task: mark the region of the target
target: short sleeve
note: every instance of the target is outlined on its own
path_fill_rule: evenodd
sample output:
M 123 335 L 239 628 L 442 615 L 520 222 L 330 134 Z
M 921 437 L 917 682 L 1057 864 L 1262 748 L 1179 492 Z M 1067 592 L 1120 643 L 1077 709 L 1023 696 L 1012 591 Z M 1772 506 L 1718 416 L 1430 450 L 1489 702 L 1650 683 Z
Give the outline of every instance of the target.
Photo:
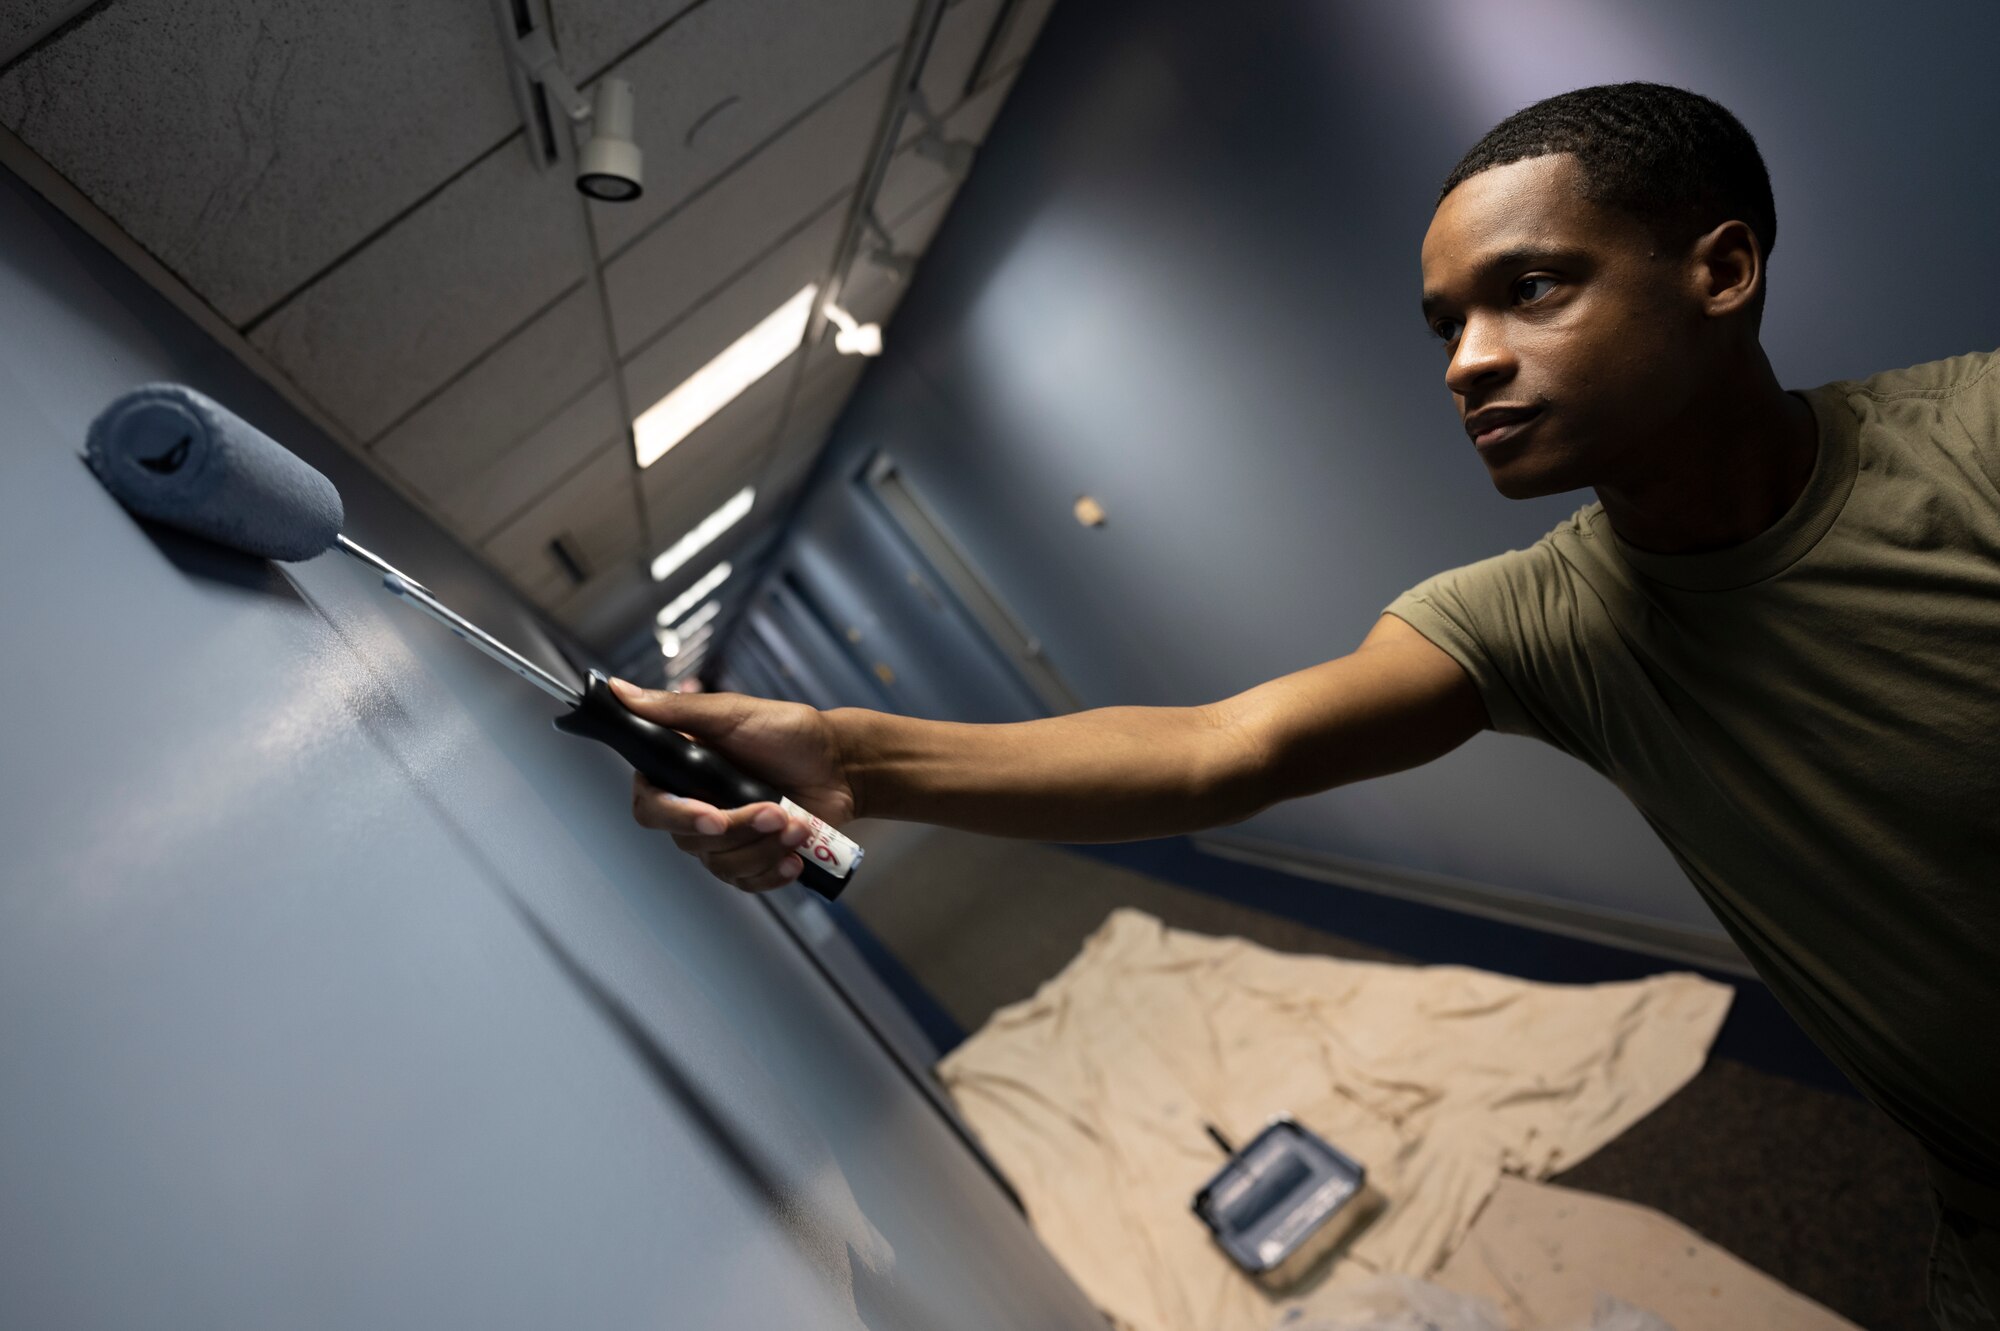
M 1988 495 L 2000 501 L 2000 351 L 1971 353 L 1874 375 L 1857 383 L 1839 382 L 1806 392 L 1838 401 L 1857 393 L 1872 401 L 1874 412 L 1896 438 L 1939 443 L 1965 474 L 1985 477 Z M 1945 427 L 1942 434 L 1936 433 L 1939 422 Z
M 1598 755 L 1592 739 L 1600 730 L 1592 713 L 1597 693 L 1579 632 L 1575 585 L 1548 538 L 1528 549 L 1513 551 L 1436 575 L 1399 596 L 1384 612 L 1403 620 L 1456 661 L 1477 684 L 1494 730 L 1537 739 L 1590 761 Z
M 1961 358 L 1966 368 L 1947 405 L 1966 437 L 1983 471 L 1996 490 L 2000 492 L 2000 351 Z

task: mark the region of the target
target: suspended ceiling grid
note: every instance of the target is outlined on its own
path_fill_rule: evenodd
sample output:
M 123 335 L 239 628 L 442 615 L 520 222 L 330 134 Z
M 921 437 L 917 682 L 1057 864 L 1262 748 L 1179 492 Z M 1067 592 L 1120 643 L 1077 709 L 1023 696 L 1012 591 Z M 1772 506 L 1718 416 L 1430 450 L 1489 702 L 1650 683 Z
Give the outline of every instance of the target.
M 862 252 L 841 275 L 832 271 L 914 35 L 918 0 L 547 0 L 523 11 L 546 22 L 566 69 L 583 90 L 608 73 L 633 83 L 647 188 L 632 204 L 585 201 L 564 165 L 538 165 L 512 91 L 500 25 L 488 0 L 88 0 L 13 0 L 0 11 L 0 121 L 248 340 L 255 369 L 316 408 L 358 453 L 586 642 L 614 643 L 722 557 L 746 558 L 771 539 L 866 364 L 834 352 L 828 330 L 646 469 L 635 466 L 628 422 L 805 285 L 843 278 L 844 303 L 863 321 L 888 322 L 905 285 Z M 1053 0 L 956 0 L 944 8 L 917 85 L 953 140 L 983 141 Z M 921 254 L 961 183 L 914 149 L 922 120 L 908 114 L 874 204 L 899 253 Z M 667 582 L 651 582 L 648 560 L 747 483 L 759 488 L 752 515 Z M 583 579 L 550 547 L 560 538 Z

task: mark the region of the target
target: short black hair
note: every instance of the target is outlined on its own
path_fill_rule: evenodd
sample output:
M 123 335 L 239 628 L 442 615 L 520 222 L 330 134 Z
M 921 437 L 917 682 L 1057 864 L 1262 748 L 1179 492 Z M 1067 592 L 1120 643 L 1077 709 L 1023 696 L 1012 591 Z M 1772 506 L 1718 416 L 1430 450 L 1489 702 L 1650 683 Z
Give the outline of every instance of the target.
M 1638 218 L 1663 244 L 1684 245 L 1725 220 L 1740 220 L 1752 229 L 1766 260 L 1776 240 L 1775 208 L 1768 173 L 1752 136 L 1730 112 L 1715 101 L 1688 90 L 1655 83 L 1629 82 L 1580 88 L 1536 102 L 1501 121 L 1465 154 L 1444 182 L 1439 202 L 1463 181 L 1490 168 L 1544 155 L 1573 154 L 1581 164 L 1587 199 Z

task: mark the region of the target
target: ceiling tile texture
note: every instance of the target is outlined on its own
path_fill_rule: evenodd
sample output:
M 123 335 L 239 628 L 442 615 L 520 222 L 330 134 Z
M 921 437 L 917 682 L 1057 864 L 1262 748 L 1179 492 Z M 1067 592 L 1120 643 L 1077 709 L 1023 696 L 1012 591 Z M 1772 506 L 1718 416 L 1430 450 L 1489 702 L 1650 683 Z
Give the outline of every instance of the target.
M 379 238 L 286 303 L 249 332 L 250 339 L 329 414 L 360 438 L 370 440 L 439 387 L 470 367 L 491 346 L 494 334 L 518 328 L 584 278 L 589 264 L 575 220 L 575 191 L 558 173 L 536 169 L 524 152 L 502 151 L 488 156 Z
M 585 91 L 607 74 L 631 81 L 647 175 L 641 199 L 617 206 L 583 199 L 571 182 L 575 139 L 559 140 L 553 166 L 533 151 L 490 0 L 96 0 L 11 0 L 0 20 L 0 120 L 249 340 L 254 368 L 322 410 L 349 444 L 563 624 L 600 647 L 630 639 L 676 591 L 721 558 L 753 559 L 767 549 L 867 363 L 835 353 L 824 330 L 644 471 L 633 458 L 629 422 L 808 284 L 834 285 L 862 320 L 886 321 L 906 286 L 869 258 L 859 193 L 889 131 L 897 147 L 873 206 L 899 254 L 919 256 L 961 183 L 916 148 L 924 121 L 899 113 L 899 80 L 912 76 L 949 140 L 982 142 L 1051 0 L 954 0 L 944 8 L 923 68 L 908 69 L 919 0 L 525 0 L 530 15 L 548 22 L 566 71 Z M 745 484 L 759 487 L 753 512 L 667 583 L 651 581 L 648 561 Z
M 629 349 L 671 323 L 782 240 L 800 219 L 816 215 L 857 185 L 878 128 L 896 65 L 886 56 L 696 198 L 642 234 L 605 266 L 607 293 L 618 346 Z
M 235 324 L 253 319 L 519 128 L 492 13 L 483 3 L 433 4 L 415 0 L 116 0 L 0 76 L 0 120 L 65 174 L 127 231 Z
M 611 70 L 643 91 L 636 102 L 635 137 L 644 146 L 651 185 L 641 199 L 625 205 L 589 205 L 602 251 L 614 253 L 656 217 L 673 208 L 780 133 L 854 75 L 904 40 L 915 10 L 911 0 L 711 0 L 682 17 Z
M 0 8 L 0 63 L 9 63 L 88 6 L 93 0 L 8 0 L 7 4 Z
M 373 456 L 433 502 L 442 505 L 469 474 L 486 468 L 595 381 L 607 378 L 609 352 L 595 290 L 580 282 L 548 308 L 493 347 L 372 443 Z

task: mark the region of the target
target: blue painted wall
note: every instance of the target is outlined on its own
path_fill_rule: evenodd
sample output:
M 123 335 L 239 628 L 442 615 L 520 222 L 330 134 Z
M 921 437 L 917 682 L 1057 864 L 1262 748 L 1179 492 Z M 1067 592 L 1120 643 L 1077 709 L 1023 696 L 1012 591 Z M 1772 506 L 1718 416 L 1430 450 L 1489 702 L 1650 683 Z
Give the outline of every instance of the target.
M 1418 317 L 1418 249 L 1442 176 L 1481 133 L 1522 104 L 1577 85 L 1640 78 L 1689 85 L 1731 106 L 1761 142 L 1779 201 L 1765 340 L 1786 383 L 1806 386 L 2000 344 L 2000 156 L 1979 146 L 2000 116 L 2000 9 L 1980 0 L 1929 0 L 1896 8 L 1805 0 L 1612 5 L 1596 0 L 1276 0 L 1247 8 L 1184 0 L 1096 0 L 1059 6 L 838 433 L 833 457 L 793 533 L 786 567 L 825 584 L 866 656 L 894 670 L 893 705 L 922 714 L 997 720 L 1021 711 L 1020 696 L 944 661 L 961 629 L 947 612 L 924 613 L 901 583 L 907 555 L 872 531 L 846 478 L 877 448 L 890 450 L 1088 704 L 1204 702 L 1352 649 L 1393 596 L 1433 572 L 1532 542 L 1590 496 L 1512 503 L 1497 496 L 1455 423 L 1438 348 Z M 1705 908 L 1624 798 L 1582 765 L 1529 741 L 1487 735 L 1430 768 L 1279 807 L 1239 830 L 1292 846 L 1455 877 L 1719 934 Z M 1069 513 L 1085 491 L 1105 503 L 1110 524 L 1088 532 Z
M 108 399 L 139 381 L 183 380 L 234 408 L 328 473 L 346 498 L 349 535 L 419 576 L 451 604 L 561 673 L 566 669 L 522 603 L 12 176 L 0 175 L 0 604 L 5 610 L 0 721 L 0 1326 L 117 1328 L 516 1327 L 1084 1328 L 1102 1325 L 1000 1191 L 764 909 L 714 882 L 628 817 L 628 772 L 609 752 L 553 732 L 550 702 L 387 597 L 364 568 L 336 555 L 284 568 L 138 524 L 108 497 L 79 458 L 86 425 Z

